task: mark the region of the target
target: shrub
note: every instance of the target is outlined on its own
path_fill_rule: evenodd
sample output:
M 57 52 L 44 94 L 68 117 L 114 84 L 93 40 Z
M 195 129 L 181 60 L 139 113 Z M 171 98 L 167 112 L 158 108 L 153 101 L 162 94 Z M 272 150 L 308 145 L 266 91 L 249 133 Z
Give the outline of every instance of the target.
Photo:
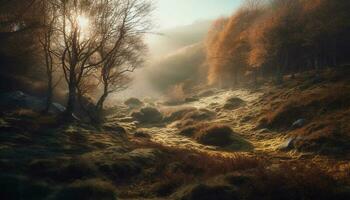
M 162 121 L 163 117 L 162 113 L 159 112 L 156 108 L 150 107 L 147 107 L 143 108 L 138 112 L 131 113 L 133 118 L 141 123 L 159 123 Z
M 230 127 L 226 126 L 219 125 L 215 125 L 210 127 L 202 129 L 197 133 L 195 135 L 195 139 L 199 142 L 206 145 L 221 146 L 227 146 L 231 144 L 232 142 L 231 136 L 234 133 Z
M 136 98 L 130 98 L 123 103 L 128 106 L 130 108 L 139 108 L 143 106 L 144 104 L 143 102 Z
M 236 97 L 232 97 L 232 98 L 227 99 L 225 105 L 224 104 L 224 109 L 236 109 L 243 105 L 244 103 L 245 102 L 241 99 Z

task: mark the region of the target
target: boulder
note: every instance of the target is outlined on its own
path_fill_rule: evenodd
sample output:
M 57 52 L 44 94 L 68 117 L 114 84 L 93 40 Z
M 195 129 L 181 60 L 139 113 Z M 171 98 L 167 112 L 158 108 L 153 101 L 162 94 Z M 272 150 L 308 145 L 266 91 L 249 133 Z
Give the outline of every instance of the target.
M 205 128 L 198 131 L 200 132 L 196 133 L 195 138 L 199 143 L 207 145 L 220 146 L 222 147 L 230 145 L 232 142 L 232 141 L 231 137 L 234 133 L 230 127 L 224 126 L 213 126 L 206 128 Z
M 231 110 L 236 109 L 243 105 L 244 103 L 245 102 L 241 99 L 236 97 L 232 97 L 228 99 L 227 99 L 225 104 L 223 108 L 225 109 L 229 109 Z
M 44 109 L 46 105 L 46 99 L 33 96 L 32 96 L 21 91 L 14 91 L 12 92 L 0 94 L 0 105 L 1 107 L 14 108 L 21 108 L 30 109 L 34 111 L 41 112 L 39 111 L 45 110 Z M 59 114 L 65 111 L 66 108 L 60 104 L 53 102 L 51 106 L 49 112 L 52 114 Z
M 198 131 L 197 130 L 194 134 L 194 138 L 200 143 L 206 145 L 210 145 L 214 146 L 227 148 L 231 150 L 240 151 L 248 150 L 252 148 L 252 145 L 238 134 L 233 131 L 230 127 L 223 125 L 213 125 L 211 126 L 201 126 Z

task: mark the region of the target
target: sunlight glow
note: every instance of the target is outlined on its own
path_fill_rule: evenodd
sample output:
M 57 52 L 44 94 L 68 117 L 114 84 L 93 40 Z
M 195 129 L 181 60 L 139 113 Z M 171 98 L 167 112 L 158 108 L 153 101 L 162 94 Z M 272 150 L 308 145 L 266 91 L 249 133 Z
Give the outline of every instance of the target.
M 82 31 L 86 31 L 88 29 L 89 25 L 89 23 L 90 23 L 88 18 L 82 15 L 79 15 L 77 18 L 77 22 L 79 27 Z
M 87 39 L 89 37 L 91 29 L 90 31 L 91 26 L 90 28 L 90 22 L 89 18 L 83 15 L 78 15 L 76 19 L 77 21 L 77 25 L 80 31 L 81 36 L 80 39 Z

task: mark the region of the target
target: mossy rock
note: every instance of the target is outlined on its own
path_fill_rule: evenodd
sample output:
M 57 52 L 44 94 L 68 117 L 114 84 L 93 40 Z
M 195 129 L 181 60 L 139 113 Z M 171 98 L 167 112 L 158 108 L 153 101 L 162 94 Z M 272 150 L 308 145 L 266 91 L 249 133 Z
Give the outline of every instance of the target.
M 142 108 L 140 111 L 132 113 L 132 115 L 131 115 L 133 118 L 141 123 L 161 123 L 163 119 L 163 116 L 161 112 L 155 108 L 151 107 L 144 107 L 146 108 Z
M 237 109 L 238 108 L 242 106 L 242 104 L 243 106 L 245 102 L 241 99 L 236 97 L 232 97 L 232 98 L 227 99 L 225 104 L 223 108 L 229 110 Z
M 199 130 L 194 136 L 197 141 L 202 144 L 216 146 L 231 150 L 241 151 L 250 150 L 253 146 L 247 141 L 236 133 L 229 127 L 224 125 L 212 125 L 214 126 L 205 127 Z

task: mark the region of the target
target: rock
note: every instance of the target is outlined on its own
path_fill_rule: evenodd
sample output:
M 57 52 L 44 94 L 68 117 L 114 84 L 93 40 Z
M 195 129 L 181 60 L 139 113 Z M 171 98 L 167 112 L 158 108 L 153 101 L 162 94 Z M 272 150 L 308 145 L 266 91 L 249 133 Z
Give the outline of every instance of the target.
M 34 111 L 41 112 L 39 111 L 45 110 L 44 109 L 46 105 L 46 101 L 44 98 L 40 98 L 33 96 L 27 94 L 21 91 L 15 91 L 13 92 L 12 92 L 0 94 L 0 106 L 14 108 L 21 108 L 30 109 Z M 59 114 L 65 111 L 66 109 L 65 107 L 58 103 L 53 102 L 51 106 L 49 112 L 52 114 Z
M 229 200 L 233 200 L 238 199 L 238 197 L 237 193 L 232 187 L 223 185 L 224 186 L 210 186 L 202 184 L 199 184 L 192 188 L 192 190 L 190 191 L 181 198 L 181 200 Z
M 142 107 L 144 104 L 143 102 L 136 98 L 130 98 L 123 103 L 129 107 L 129 108 L 133 109 Z
M 285 140 L 278 148 L 279 150 L 284 151 L 289 151 L 298 147 L 295 146 L 297 142 L 301 141 L 304 138 L 301 136 L 294 136 L 292 137 L 291 137 Z
M 306 124 L 306 120 L 304 119 L 299 119 L 293 123 L 291 127 L 291 130 L 294 130 L 302 127 Z
M 288 151 L 294 148 L 294 144 L 295 138 L 289 138 L 283 142 L 278 148 L 279 150 L 284 151 Z
M 135 120 L 140 122 L 141 123 L 158 123 L 162 122 L 163 118 L 162 112 L 161 114 L 156 108 L 150 107 L 145 107 L 147 108 L 142 108 L 139 112 L 135 112 L 131 115 Z
M 203 126 L 199 131 L 195 133 L 195 139 L 200 143 L 205 145 L 209 145 L 228 148 L 239 151 L 242 150 L 246 150 L 252 148 L 251 144 L 245 140 L 231 129 L 230 127 L 223 125 L 215 125 L 211 126 Z
M 50 112 L 57 113 L 63 113 L 66 109 L 67 108 L 58 103 L 52 103 L 52 105 L 50 109 Z
M 4 106 L 14 107 L 31 109 L 37 111 L 39 111 L 43 109 L 44 107 L 44 101 L 36 97 L 26 94 L 21 91 L 16 91 L 12 92 L 3 94 L 0 96 L 1 100 L 1 105 Z
M 227 99 L 225 104 L 223 108 L 226 109 L 230 109 L 230 110 L 239 108 L 241 106 L 245 103 L 244 102 L 242 99 L 236 97 L 232 97 L 232 98 Z
M 197 141 L 202 144 L 209 145 L 217 146 L 221 146 L 221 147 L 230 145 L 232 143 L 231 138 L 231 137 L 233 133 L 232 129 L 226 126 L 214 126 L 206 128 L 200 130 L 198 134 L 195 136 Z

